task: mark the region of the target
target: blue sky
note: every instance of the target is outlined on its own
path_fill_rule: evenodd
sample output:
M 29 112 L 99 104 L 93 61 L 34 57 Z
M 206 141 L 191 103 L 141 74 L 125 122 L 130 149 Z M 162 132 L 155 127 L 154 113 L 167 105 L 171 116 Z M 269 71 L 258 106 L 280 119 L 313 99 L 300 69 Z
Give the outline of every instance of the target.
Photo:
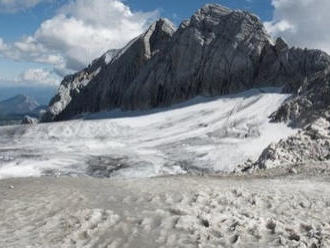
M 149 11 L 155 9 L 159 9 L 162 15 L 168 18 L 177 23 L 182 21 L 184 19 L 188 18 L 199 8 L 205 4 L 210 3 L 217 3 L 231 8 L 238 9 L 243 9 L 251 11 L 255 13 L 264 20 L 271 20 L 273 12 L 273 7 L 270 0 L 227 0 L 210 1 L 204 0 L 179 0 L 175 1 L 157 0 L 150 1 L 146 0 L 128 0 L 126 1 L 133 9 L 138 10 Z
M 58 9 L 69 2 L 66 0 L 41 2 L 37 5 L 30 8 L 19 10 L 0 12 L 0 37 L 7 43 L 13 43 L 25 37 L 33 34 L 45 20 L 51 19 L 56 14 Z M 144 12 L 158 11 L 160 16 L 170 18 L 174 23 L 178 24 L 184 19 L 189 18 L 193 13 L 195 11 L 203 5 L 211 2 L 206 0 L 173 1 L 169 0 L 127 0 L 123 3 L 130 7 L 133 12 L 139 11 Z M 272 16 L 272 7 L 269 0 L 256 0 L 252 1 L 246 0 L 220 0 L 214 2 L 233 8 L 246 9 L 255 12 L 264 20 L 270 20 Z M 11 79 L 30 68 L 43 68 L 49 70 L 51 69 L 51 65 L 40 63 L 25 61 L 16 61 L 6 58 L 0 58 L 0 74 L 1 78 L 6 78 Z
M 0 0 L 0 92 L 2 86 L 21 87 L 44 87 L 56 88 L 64 75 L 81 69 L 93 59 L 100 55 L 110 48 L 120 48 L 133 38 L 144 31 L 150 23 L 160 17 L 166 17 L 178 25 L 183 20 L 188 18 L 199 8 L 207 3 L 217 3 L 231 8 L 248 10 L 258 15 L 265 24 L 269 32 L 276 36 L 282 36 L 292 45 L 320 48 L 330 52 L 330 33 L 328 29 L 330 5 L 330 0 L 219 0 L 211 2 L 207 0 L 72 0 Z
M 56 11 L 58 7 L 69 1 L 66 0 L 58 1 L 48 3 L 42 3 L 33 8 L 15 13 L 0 13 L 0 37 L 2 37 L 8 41 L 14 41 L 25 35 L 30 34 L 37 30 L 40 25 L 43 21 L 52 17 Z M 175 1 L 171 0 L 128 0 L 123 1 L 134 10 L 137 11 L 152 11 L 158 9 L 161 15 L 171 19 L 172 21 L 177 23 L 182 21 L 182 20 L 190 17 L 193 13 L 195 11 L 203 5 L 213 1 L 201 0 L 179 0 Z M 212 3 L 218 3 L 231 8 L 240 9 L 245 9 L 254 12 L 264 20 L 269 20 L 272 18 L 273 10 L 270 0 L 256 0 L 252 1 L 246 0 L 219 0 Z

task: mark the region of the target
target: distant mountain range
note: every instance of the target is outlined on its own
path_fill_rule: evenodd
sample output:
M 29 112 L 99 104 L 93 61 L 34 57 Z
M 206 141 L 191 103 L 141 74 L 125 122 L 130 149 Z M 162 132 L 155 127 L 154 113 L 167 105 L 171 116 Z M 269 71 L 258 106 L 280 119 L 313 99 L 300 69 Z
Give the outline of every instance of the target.
M 45 110 L 47 106 L 43 106 L 39 104 L 36 100 L 31 97 L 24 95 L 21 94 L 0 102 L 0 124 L 10 124 L 20 122 L 24 117 L 26 115 L 32 116 L 37 118 L 40 116 L 41 112 Z
M 12 97 L 18 95 L 24 95 L 29 96 L 35 99 L 39 104 L 44 105 L 48 105 L 49 102 L 56 92 L 56 87 L 33 86 L 26 86 L 0 85 L 0 101 L 2 101 L 6 100 L 10 97 Z

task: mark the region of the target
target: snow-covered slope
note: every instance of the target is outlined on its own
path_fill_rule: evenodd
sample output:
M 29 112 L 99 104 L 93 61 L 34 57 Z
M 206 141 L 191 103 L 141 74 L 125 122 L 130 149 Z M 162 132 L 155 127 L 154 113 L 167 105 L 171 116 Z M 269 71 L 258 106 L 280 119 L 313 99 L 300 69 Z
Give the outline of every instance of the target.
M 231 171 L 239 164 L 249 159 L 256 160 L 261 153 L 271 142 L 276 142 L 296 131 L 281 123 L 269 123 L 268 117 L 281 105 L 288 95 L 279 93 L 280 89 L 268 88 L 251 90 L 243 93 L 217 98 L 196 98 L 183 104 L 177 105 L 169 109 L 158 109 L 147 112 L 126 112 L 116 111 L 85 116 L 79 119 L 70 121 L 27 126 L 4 127 L 0 128 L 0 178 L 35 176 L 47 174 L 80 174 L 105 177 L 113 176 L 134 177 L 147 177 L 160 175 L 184 173 L 198 171 L 210 172 L 217 171 Z

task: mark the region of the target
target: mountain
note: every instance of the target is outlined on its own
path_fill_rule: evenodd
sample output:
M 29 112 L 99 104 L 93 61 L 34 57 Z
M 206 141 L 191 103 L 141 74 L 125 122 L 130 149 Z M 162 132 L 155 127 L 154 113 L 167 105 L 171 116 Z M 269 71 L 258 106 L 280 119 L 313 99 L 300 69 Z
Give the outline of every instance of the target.
M 39 104 L 44 105 L 48 105 L 49 102 L 52 97 L 56 94 L 57 90 L 55 87 L 35 86 L 20 86 L 0 85 L 0 101 L 7 100 L 9 96 L 24 95 L 29 96 L 36 100 Z
M 291 47 L 280 37 L 274 41 L 266 31 L 260 19 L 249 12 L 229 9 L 216 4 L 207 4 L 199 10 L 189 20 L 183 21 L 177 29 L 168 19 L 161 19 L 154 23 L 146 32 L 130 42 L 122 49 L 109 51 L 80 72 L 64 78 L 57 93 L 50 103 L 47 111 L 42 118 L 43 122 L 66 120 L 83 113 L 91 113 L 115 109 L 128 110 L 143 110 L 172 105 L 200 96 L 217 96 L 240 92 L 254 88 L 269 87 L 282 87 L 284 93 L 290 93 L 291 97 L 284 102 L 270 117 L 271 122 L 284 122 L 293 127 L 301 128 L 298 134 L 268 146 L 255 162 L 247 162 L 242 165 L 242 170 L 271 167 L 287 163 L 298 163 L 309 160 L 330 160 L 330 56 L 321 50 Z
M 16 96 L 11 98 L 0 102 L 0 114 L 2 115 L 6 115 L 13 114 L 11 115 L 17 114 L 17 115 L 29 113 L 31 112 L 40 106 L 39 103 L 32 98 L 24 95 L 18 95 Z
M 177 30 L 168 19 L 161 19 L 152 25 L 145 33 L 133 40 L 123 49 L 109 52 L 93 62 L 90 66 L 75 74 L 65 77 L 56 96 L 51 100 L 48 113 L 43 117 L 44 121 L 64 120 L 85 112 L 95 112 L 118 108 L 125 110 L 138 110 L 166 106 L 193 98 L 198 95 L 213 96 L 234 93 L 253 88 L 265 86 L 285 86 L 286 92 L 297 92 L 304 79 L 326 69 L 330 63 L 330 57 L 325 53 L 320 51 L 295 48 L 289 48 L 284 40 L 280 38 L 273 42 L 259 18 L 252 14 L 245 11 L 233 10 L 214 4 L 208 4 L 196 12 L 189 20 L 182 22 Z
M 19 124 L 24 118 L 27 114 L 31 118 L 35 119 L 39 118 L 41 114 L 45 113 L 46 106 L 41 105 L 35 100 L 31 97 L 21 94 L 6 100 L 0 102 L 0 125 L 4 125 Z

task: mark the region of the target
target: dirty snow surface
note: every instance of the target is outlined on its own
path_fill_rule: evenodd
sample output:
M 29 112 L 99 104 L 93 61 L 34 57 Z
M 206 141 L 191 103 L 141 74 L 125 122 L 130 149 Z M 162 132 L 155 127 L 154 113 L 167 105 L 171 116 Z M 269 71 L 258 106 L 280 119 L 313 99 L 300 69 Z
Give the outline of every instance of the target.
M 87 175 L 97 177 L 150 177 L 162 175 L 184 174 L 192 172 L 207 172 L 232 171 L 239 164 L 249 159 L 256 160 L 266 146 L 296 132 L 283 124 L 269 123 L 268 116 L 278 108 L 288 95 L 280 94 L 278 89 L 267 89 L 250 90 L 244 93 L 217 98 L 196 98 L 188 102 L 166 109 L 160 109 L 147 112 L 126 112 L 116 111 L 82 116 L 78 119 L 63 122 L 25 126 L 0 127 L 0 179 L 15 177 L 23 177 L 49 175 Z
M 100 247 L 119 248 L 189 248 L 201 247 L 206 248 L 249 248 L 253 247 L 268 248 L 272 247 L 303 248 L 330 248 L 330 189 L 329 179 L 284 177 L 263 179 L 253 178 L 216 178 L 185 176 L 167 177 L 131 179 L 98 179 L 91 177 L 51 177 L 12 179 L 0 180 L 0 247 L 5 248 L 39 247 L 56 248 L 60 247 L 71 248 L 96 248 Z

